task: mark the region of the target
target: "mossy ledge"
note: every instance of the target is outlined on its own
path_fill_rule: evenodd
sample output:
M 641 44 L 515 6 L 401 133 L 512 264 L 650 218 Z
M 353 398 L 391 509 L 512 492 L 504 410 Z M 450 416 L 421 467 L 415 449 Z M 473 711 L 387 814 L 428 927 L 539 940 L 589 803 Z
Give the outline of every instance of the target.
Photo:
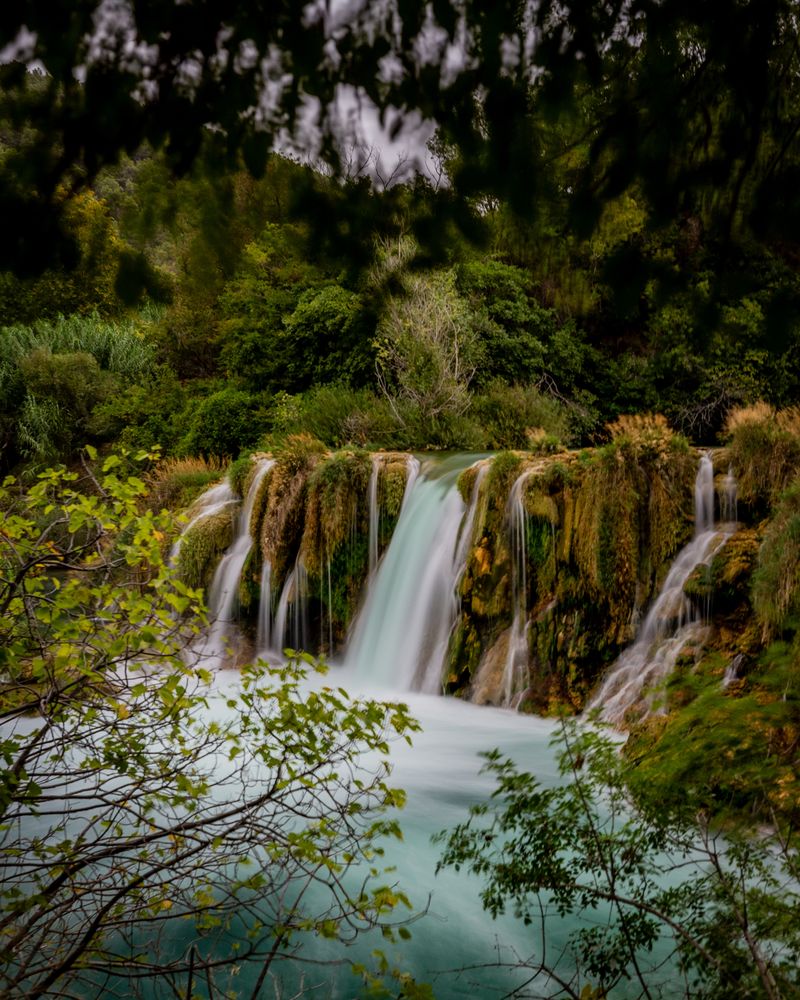
M 537 456 L 509 451 L 496 456 L 481 483 L 472 543 L 460 589 L 460 616 L 451 645 L 446 684 L 448 691 L 480 701 L 499 703 L 503 696 L 498 678 L 513 614 L 511 595 L 514 557 L 510 545 L 508 499 L 514 482 L 523 476 L 521 497 L 526 517 L 525 598 L 529 665 L 525 684 L 515 694 L 524 708 L 541 712 L 582 708 L 590 690 L 604 669 L 632 638 L 636 618 L 651 599 L 676 552 L 692 533 L 692 488 L 698 459 L 683 439 L 671 433 L 661 421 L 643 420 L 639 425 L 612 427 L 613 441 L 598 450 Z M 464 472 L 458 485 L 466 501 L 478 481 L 476 468 Z
M 199 519 L 186 530 L 182 536 L 177 558 L 177 571 L 184 582 L 193 587 L 208 589 L 219 561 L 233 539 L 234 528 L 240 504 L 232 502 L 218 512 L 209 514 Z

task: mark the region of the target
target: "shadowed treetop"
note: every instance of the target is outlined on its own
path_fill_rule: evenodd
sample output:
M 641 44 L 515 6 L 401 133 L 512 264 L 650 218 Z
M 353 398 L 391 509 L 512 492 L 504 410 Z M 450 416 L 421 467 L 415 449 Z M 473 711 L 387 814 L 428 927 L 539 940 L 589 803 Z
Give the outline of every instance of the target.
M 258 176 L 271 152 L 290 136 L 339 173 L 335 109 L 344 88 L 374 104 L 384 116 L 418 114 L 436 124 L 451 184 L 438 193 L 437 219 L 449 214 L 465 231 L 478 225 L 482 204 L 500 202 L 530 221 L 545 198 L 560 197 L 577 232 L 591 231 L 605 202 L 635 185 L 645 194 L 652 223 L 687 214 L 724 236 L 745 230 L 793 242 L 798 210 L 793 196 L 799 171 L 798 15 L 792 0 L 609 0 L 603 3 L 457 0 L 310 3 L 240 0 L 117 0 L 41 3 L 4 4 L 0 16 L 0 79 L 0 209 L 5 223 L 0 266 L 24 275 L 69 258 L 71 244 L 61 233 L 58 209 L 64 190 L 90 181 L 98 170 L 146 143 L 163 150 L 176 173 L 189 169 L 211 129 L 224 164 L 242 163 Z M 420 220 L 418 238 L 432 245 L 445 227 Z M 33 59 L 46 68 L 46 76 L 25 72 Z M 325 218 L 317 199 L 312 215 Z

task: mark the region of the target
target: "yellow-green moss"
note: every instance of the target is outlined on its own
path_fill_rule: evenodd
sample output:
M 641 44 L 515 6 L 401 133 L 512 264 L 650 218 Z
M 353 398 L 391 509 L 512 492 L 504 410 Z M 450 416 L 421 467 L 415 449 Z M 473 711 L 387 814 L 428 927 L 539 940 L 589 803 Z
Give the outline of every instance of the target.
M 757 616 L 767 632 L 780 631 L 790 624 L 795 628 L 800 620 L 800 479 L 798 479 L 782 498 L 766 531 L 758 555 L 758 563 L 753 584 L 753 605 Z
M 478 473 L 478 466 L 472 465 L 460 472 L 457 482 L 457 487 L 464 503 L 469 504 L 473 494 L 474 488 Z
M 298 435 L 291 437 L 278 456 L 270 474 L 265 496 L 263 517 L 258 536 L 264 558 L 270 561 L 276 587 L 280 587 L 298 552 L 305 525 L 305 507 L 307 487 L 310 473 L 323 459 L 326 453 L 322 445 L 307 435 Z
M 334 556 L 342 544 L 356 535 L 366 533 L 368 526 L 367 491 L 371 468 L 369 455 L 346 451 L 334 454 L 317 464 L 309 477 L 305 514 L 305 523 L 301 547 L 306 568 L 310 577 L 319 577 L 323 565 Z
M 181 578 L 191 587 L 208 587 L 220 558 L 232 542 L 235 519 L 238 512 L 238 505 L 230 504 L 218 512 L 202 518 L 184 533 L 181 540 L 176 568 Z

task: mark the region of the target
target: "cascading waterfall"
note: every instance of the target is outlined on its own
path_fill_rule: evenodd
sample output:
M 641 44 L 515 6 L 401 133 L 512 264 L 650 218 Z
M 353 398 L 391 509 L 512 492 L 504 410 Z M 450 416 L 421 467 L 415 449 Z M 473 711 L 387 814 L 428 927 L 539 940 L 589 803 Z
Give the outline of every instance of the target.
M 490 460 L 481 460 L 477 464 L 477 472 L 467 511 L 462 521 L 455 558 L 455 565 L 458 571 L 455 583 L 456 591 L 466 568 L 466 562 L 471 546 L 478 506 L 481 485 L 490 468 Z
M 588 709 L 599 709 L 603 720 L 621 725 L 630 709 L 641 706 L 645 714 L 651 711 L 648 693 L 665 679 L 673 669 L 678 657 L 687 644 L 701 637 L 704 624 L 702 612 L 684 595 L 684 586 L 697 565 L 708 565 L 736 528 L 735 522 L 722 523 L 714 529 L 714 490 L 713 467 L 709 454 L 704 454 L 701 458 L 695 484 L 695 524 L 694 537 L 678 554 L 667 576 L 660 593 L 649 611 L 634 643 L 619 657 L 589 705 Z
M 506 508 L 506 519 L 511 541 L 512 567 L 512 595 L 513 617 L 508 644 L 508 650 L 503 678 L 503 705 L 511 705 L 515 694 L 520 690 L 525 678 L 528 662 L 527 617 L 527 573 L 528 517 L 524 502 L 524 487 L 531 474 L 529 469 L 516 478 L 509 495 Z
M 298 651 L 309 649 L 309 635 L 307 601 L 308 597 L 308 588 L 307 571 L 302 560 L 299 556 L 293 568 L 287 576 L 279 598 L 271 633 L 274 650 L 263 649 L 263 653 L 272 652 L 280 655 L 287 647 Z
M 714 524 L 714 483 L 713 464 L 707 452 L 701 457 L 695 482 L 694 494 L 695 516 L 694 539 L 712 529 Z
M 182 542 L 184 536 L 201 521 L 218 513 L 226 507 L 236 502 L 237 498 L 227 479 L 205 491 L 194 503 L 191 509 L 193 515 L 173 544 L 169 556 L 169 564 L 174 566 L 176 564 Z
M 406 484 L 402 503 L 405 504 L 414 488 L 421 470 L 421 465 L 418 459 L 413 456 L 409 455 L 407 461 Z
M 250 523 L 257 495 L 264 478 L 274 464 L 273 459 L 263 459 L 258 462 L 238 519 L 236 536 L 217 566 L 207 597 L 211 626 L 198 652 L 213 667 L 221 667 L 227 658 L 229 633 L 235 617 L 239 584 L 243 567 L 253 544 Z
M 389 547 L 369 587 L 365 602 L 354 623 L 344 664 L 361 680 L 381 686 L 434 693 L 442 690 L 442 670 L 450 636 L 457 613 L 456 585 L 463 571 L 477 499 L 476 489 L 461 533 L 465 506 L 456 487 L 456 480 L 467 464 L 463 455 L 448 467 L 431 466 L 419 477 L 419 464 L 411 467 L 399 519 Z
M 372 466 L 368 489 L 369 523 L 368 549 L 369 555 L 369 576 L 373 575 L 378 562 L 379 542 L 380 512 L 378 501 L 378 483 L 382 457 L 378 452 L 372 456 Z

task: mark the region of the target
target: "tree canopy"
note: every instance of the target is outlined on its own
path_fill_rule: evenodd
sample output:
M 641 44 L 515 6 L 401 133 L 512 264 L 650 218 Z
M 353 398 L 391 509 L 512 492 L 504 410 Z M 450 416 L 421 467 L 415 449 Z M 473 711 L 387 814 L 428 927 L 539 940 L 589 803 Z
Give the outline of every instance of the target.
M 213 0 L 178 5 L 159 0 L 99 3 L 14 4 L 0 14 L 3 142 L 0 189 L 7 234 L 0 264 L 24 273 L 71 252 L 58 219 L 64 192 L 146 143 L 165 150 L 171 169 L 185 173 L 213 133 L 222 159 L 261 174 L 271 152 L 292 141 L 342 174 L 339 111 L 343 98 L 369 101 L 391 129 L 422 117 L 438 129 L 438 148 L 448 161 L 449 186 L 438 193 L 437 217 L 447 214 L 473 233 L 480 227 L 480 205 L 498 198 L 515 214 L 530 219 L 550 200 L 566 204 L 572 224 L 586 233 L 598 223 L 603 206 L 634 186 L 643 192 L 652 224 L 686 212 L 724 235 L 741 229 L 793 240 L 798 216 L 793 197 L 798 173 L 797 12 L 790 0 L 615 0 L 602 4 L 548 1 L 536 4 L 400 0 L 383 4 L 230 3 Z M 420 218 L 416 235 L 424 243 L 435 244 L 443 229 Z M 558 162 L 567 165 L 567 177 L 553 175 Z M 25 70 L 30 64 L 45 68 L 34 77 Z

